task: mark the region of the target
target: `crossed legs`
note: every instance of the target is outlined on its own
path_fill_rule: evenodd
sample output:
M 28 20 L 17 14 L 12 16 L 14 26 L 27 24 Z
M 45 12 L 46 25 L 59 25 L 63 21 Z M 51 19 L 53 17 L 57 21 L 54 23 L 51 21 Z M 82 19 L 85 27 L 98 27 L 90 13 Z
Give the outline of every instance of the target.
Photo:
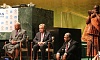
M 12 59 L 14 59 L 13 53 L 11 54 L 6 52 L 7 55 Z
M 8 53 L 6 54 L 12 59 L 17 58 L 19 54 L 19 50 L 16 48 L 12 54 Z M 14 55 L 15 52 L 15 57 Z

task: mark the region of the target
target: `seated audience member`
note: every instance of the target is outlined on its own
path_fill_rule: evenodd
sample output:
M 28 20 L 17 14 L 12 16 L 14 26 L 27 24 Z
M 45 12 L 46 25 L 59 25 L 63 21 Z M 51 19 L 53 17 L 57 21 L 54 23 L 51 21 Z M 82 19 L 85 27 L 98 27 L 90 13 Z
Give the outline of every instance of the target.
M 9 55 L 7 56 L 11 57 L 12 60 L 15 60 L 13 59 L 17 60 L 18 58 L 19 52 L 20 48 L 19 50 L 20 44 L 20 42 L 24 42 L 25 41 L 27 37 L 26 32 L 23 28 L 22 30 L 19 22 L 17 22 L 16 24 L 15 22 L 14 28 L 15 26 L 15 30 L 12 31 L 9 39 L 9 43 L 5 44 L 3 48 L 4 50 L 5 48 L 5 52 Z M 13 56 L 13 54 L 15 51 L 15 56 Z
M 64 41 L 65 41 L 62 46 L 58 51 L 56 55 L 56 59 L 59 60 L 62 58 L 62 60 L 78 60 L 79 55 L 78 57 L 77 53 L 78 55 L 77 51 L 78 53 L 78 45 L 79 45 L 77 41 L 73 40 L 70 33 L 65 33 L 64 37 Z
M 39 31 L 40 32 L 36 33 L 35 39 L 34 37 L 33 42 L 35 42 L 35 45 L 33 47 L 33 56 L 34 60 L 36 60 L 37 54 L 37 52 L 40 48 L 41 52 L 41 59 L 44 60 L 45 60 L 45 51 L 47 47 L 49 41 L 50 43 L 52 40 L 51 35 L 49 31 L 46 31 L 46 29 L 45 24 L 40 24 L 39 27 Z

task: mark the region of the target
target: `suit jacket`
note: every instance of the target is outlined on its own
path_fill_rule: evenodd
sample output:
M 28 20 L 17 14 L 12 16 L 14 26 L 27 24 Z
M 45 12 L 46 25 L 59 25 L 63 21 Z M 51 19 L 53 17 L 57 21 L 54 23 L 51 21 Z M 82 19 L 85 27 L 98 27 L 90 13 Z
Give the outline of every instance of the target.
M 78 51 L 79 53 L 78 49 L 79 45 L 78 47 L 78 42 L 74 40 L 71 40 L 70 45 L 67 51 L 68 52 L 65 52 L 65 48 L 67 43 L 65 42 L 64 42 L 62 47 L 59 49 L 57 53 L 58 53 L 62 54 L 67 53 L 67 57 L 66 60 L 78 60 Z
M 19 29 L 17 35 L 16 34 L 17 31 L 15 30 L 12 31 L 10 36 L 9 41 L 10 43 L 13 39 L 14 40 L 18 42 L 22 42 L 26 40 L 27 36 L 26 31 L 23 29 Z
M 44 34 L 43 43 L 44 41 L 47 45 L 47 43 L 52 41 L 51 34 L 49 31 L 45 31 Z M 35 39 L 34 37 L 33 42 L 35 42 L 35 44 L 36 44 L 41 41 L 41 33 L 39 31 L 37 34 L 36 32 Z

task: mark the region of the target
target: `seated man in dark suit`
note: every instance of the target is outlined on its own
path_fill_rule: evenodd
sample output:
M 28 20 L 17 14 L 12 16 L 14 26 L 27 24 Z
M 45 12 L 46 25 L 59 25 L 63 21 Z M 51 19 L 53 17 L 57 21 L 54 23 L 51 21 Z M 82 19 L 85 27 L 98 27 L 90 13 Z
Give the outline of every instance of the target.
M 33 47 L 33 56 L 34 60 L 36 60 L 37 52 L 39 49 L 40 47 L 41 52 L 41 56 L 42 60 L 45 60 L 45 51 L 47 47 L 49 41 L 50 43 L 52 41 L 50 32 L 48 31 L 46 31 L 45 26 L 45 24 L 40 24 L 39 27 L 39 31 L 40 32 L 36 33 L 35 39 L 34 37 L 33 42 L 35 42 L 35 45 Z
M 62 60 L 78 60 L 78 54 L 77 56 L 78 48 L 78 42 L 74 40 L 71 38 L 71 34 L 69 33 L 65 33 L 64 37 L 64 41 L 65 41 L 63 44 L 63 45 L 58 51 L 56 55 L 56 59 L 59 60 L 60 60 L 60 56 L 62 56 Z
M 3 49 L 5 49 L 5 52 L 10 56 L 12 60 L 15 58 L 15 60 L 17 60 L 18 54 L 19 56 L 19 52 L 20 48 L 19 50 L 20 44 L 20 42 L 24 42 L 25 41 L 27 37 L 26 32 L 26 30 L 22 29 L 21 28 L 20 23 L 19 22 L 15 23 L 15 24 L 14 28 L 15 26 L 15 30 L 12 31 L 9 39 L 9 43 L 4 45 Z M 15 50 L 15 56 L 14 58 L 13 54 Z

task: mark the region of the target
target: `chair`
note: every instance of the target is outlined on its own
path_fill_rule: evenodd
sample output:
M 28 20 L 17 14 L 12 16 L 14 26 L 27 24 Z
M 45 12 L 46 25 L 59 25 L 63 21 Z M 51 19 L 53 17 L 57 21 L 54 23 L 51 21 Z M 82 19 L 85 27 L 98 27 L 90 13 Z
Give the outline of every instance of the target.
M 22 60 L 22 51 L 27 51 L 27 57 L 28 55 L 28 43 L 29 37 L 27 36 L 25 43 L 26 44 L 24 44 L 20 42 L 20 53 L 19 51 L 20 55 L 20 60 Z M 7 44 L 7 41 L 4 43 Z M 25 46 L 25 47 L 22 46 L 26 45 Z M 6 52 L 5 55 L 6 57 Z M 13 53 L 13 55 L 14 55 L 14 54 Z
M 25 42 L 25 44 L 20 42 L 20 60 L 22 60 L 22 51 L 24 52 L 24 51 L 27 51 L 27 57 L 28 57 L 28 40 L 29 40 L 29 36 L 28 35 Z M 24 45 L 25 45 L 25 46 Z M 24 46 L 24 47 L 23 47 Z
M 51 44 L 53 48 L 54 38 L 53 36 L 52 38 L 52 42 L 48 42 L 48 48 L 46 48 L 46 52 L 48 52 L 48 60 L 50 60 L 50 52 L 52 52 L 53 54 L 54 50 L 54 49 L 50 47 Z M 32 50 L 33 42 L 31 42 L 31 59 L 29 60 L 32 60 L 32 55 L 33 57 L 32 53 L 33 49 Z M 38 60 L 38 52 L 37 54 L 37 60 Z M 40 48 L 38 51 L 39 52 L 41 52 Z

